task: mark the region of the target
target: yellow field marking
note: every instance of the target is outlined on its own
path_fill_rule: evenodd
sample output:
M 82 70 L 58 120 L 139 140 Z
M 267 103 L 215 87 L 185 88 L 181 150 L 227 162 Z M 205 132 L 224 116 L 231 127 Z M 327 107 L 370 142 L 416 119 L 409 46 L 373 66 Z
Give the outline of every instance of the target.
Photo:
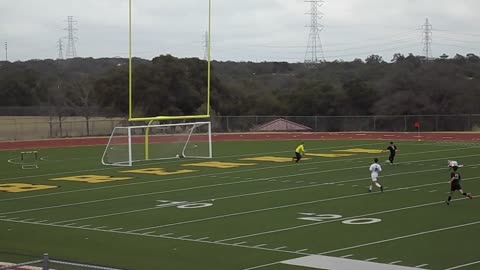
M 267 156 L 263 156 L 259 157 L 245 158 L 239 160 L 254 161 L 261 161 L 272 162 L 283 163 L 288 162 L 292 162 L 292 158 L 283 157 Z M 308 158 L 303 158 L 304 160 L 308 160 Z
M 311 156 L 326 157 L 330 158 L 345 157 L 353 156 L 355 154 L 338 154 L 334 153 L 322 154 L 318 154 L 310 153 L 307 155 Z
M 255 163 L 241 163 L 223 162 L 211 161 L 209 162 L 204 162 L 187 164 L 181 165 L 184 166 L 189 166 L 202 167 L 219 168 L 223 169 L 228 168 L 237 168 L 243 166 L 249 166 L 258 165 Z
M 377 154 L 382 152 L 382 150 L 376 149 L 371 149 L 357 148 L 352 148 L 354 149 L 335 150 L 333 151 L 338 152 L 342 152 L 359 153 L 364 153 L 373 154 Z
M 144 169 L 139 169 L 124 171 L 119 171 L 122 173 L 131 173 L 144 174 L 148 174 L 160 176 L 166 176 L 179 174 L 183 174 L 187 173 L 196 172 L 196 170 L 188 170 L 184 169 L 184 170 L 171 171 L 167 171 L 163 168 L 146 168 Z
M 95 183 L 100 183 L 116 181 L 129 180 L 133 178 L 131 177 L 116 177 L 101 175 L 81 175 L 79 176 L 73 176 L 57 178 L 50 179 L 50 180 L 59 181 L 72 181 L 90 183 L 97 184 Z
M 0 192 L 11 192 L 9 193 L 27 192 L 41 190 L 56 188 L 59 186 L 43 185 L 36 185 L 25 183 L 9 183 L 7 184 L 0 184 Z

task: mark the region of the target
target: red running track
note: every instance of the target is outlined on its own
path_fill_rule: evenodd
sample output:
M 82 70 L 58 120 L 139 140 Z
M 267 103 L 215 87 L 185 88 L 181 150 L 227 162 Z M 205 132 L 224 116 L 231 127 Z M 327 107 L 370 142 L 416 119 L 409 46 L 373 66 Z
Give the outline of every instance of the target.
M 212 134 L 213 141 L 237 141 L 260 140 L 320 140 L 318 139 L 332 140 L 336 139 L 343 140 L 416 140 L 439 141 L 480 141 L 480 133 L 472 132 L 427 132 L 418 134 L 414 132 L 320 132 L 318 133 L 226 133 Z M 70 147 L 81 146 L 107 145 L 108 137 L 89 137 L 87 138 L 69 138 L 23 141 L 8 141 L 0 142 L 0 150 L 30 149 L 35 148 Z

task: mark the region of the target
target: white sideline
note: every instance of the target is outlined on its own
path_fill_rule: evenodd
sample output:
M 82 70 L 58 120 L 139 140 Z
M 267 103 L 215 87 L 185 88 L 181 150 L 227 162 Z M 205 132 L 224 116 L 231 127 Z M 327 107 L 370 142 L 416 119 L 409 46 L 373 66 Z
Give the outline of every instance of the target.
M 16 223 L 20 224 L 37 225 L 49 227 L 73 229 L 77 230 L 94 231 L 99 232 L 112 233 L 145 237 L 160 238 L 183 241 L 219 245 L 233 247 L 239 247 L 249 249 L 253 249 L 292 254 L 303 255 L 315 255 L 306 253 L 284 250 L 277 250 L 269 248 L 263 248 L 259 245 L 255 246 L 248 246 L 238 245 L 236 246 L 232 244 L 215 241 L 201 241 L 193 239 L 173 237 L 166 236 L 174 233 L 170 233 L 161 235 L 146 235 L 142 233 L 135 233 L 120 231 L 105 230 L 93 228 L 82 228 L 63 225 L 56 225 L 31 222 L 25 222 L 13 220 L 6 220 L 0 219 L 2 221 Z M 429 233 L 448 230 L 460 227 L 464 227 L 473 225 L 480 224 L 480 221 L 475 222 L 432 230 L 393 238 L 387 240 L 379 241 L 363 244 L 363 246 L 371 245 L 401 239 L 415 236 Z M 443 204 L 444 200 L 439 202 L 435 202 L 396 209 L 386 210 L 389 212 L 403 211 L 404 210 L 437 204 Z M 250 269 L 255 269 L 263 267 L 268 265 L 258 266 L 259 267 L 247 268 Z M 329 251 L 320 254 L 326 254 L 332 252 L 336 252 L 337 250 L 333 251 Z M 355 246 L 344 249 L 352 249 L 360 246 Z M 454 200 L 452 201 L 466 200 L 463 198 Z M 278 262 L 267 264 L 270 265 L 278 264 Z M 372 215 L 376 213 L 366 214 L 368 215 Z
M 342 251 L 353 249 L 361 247 L 369 246 L 392 241 L 404 239 L 427 234 L 449 230 L 459 228 L 480 224 L 480 221 L 475 221 L 477 222 L 472 222 L 443 228 L 435 229 L 427 231 L 401 236 L 382 240 L 372 242 L 353 246 L 349 247 L 332 250 L 320 253 L 321 254 L 323 255 L 337 252 Z
M 480 261 L 476 261 L 476 262 L 469 263 L 461 265 L 460 265 L 446 269 L 444 270 L 450 270 L 459 269 L 464 267 L 473 265 L 478 264 L 480 263 Z
M 170 181 L 200 177 L 210 177 L 218 175 L 241 173 L 261 170 L 276 169 L 281 167 L 285 167 L 285 165 L 278 166 L 274 166 L 258 168 L 244 169 L 241 170 L 207 174 L 192 176 L 174 177 L 161 180 L 155 180 L 136 183 L 116 184 L 118 185 L 83 189 L 49 193 L 45 194 L 33 195 L 19 197 L 6 199 L 1 199 L 0 202 L 20 200 L 39 197 L 53 196 L 72 193 L 93 191 L 94 190 L 113 189 L 113 188 L 136 185 L 153 183 L 166 182 Z M 459 148 L 436 150 L 427 151 L 402 154 L 402 156 L 441 152 L 456 151 L 466 149 L 477 148 L 475 147 L 466 147 L 464 148 Z M 308 163 L 308 165 L 314 165 L 319 164 L 340 162 L 357 160 L 361 161 L 362 160 L 371 159 L 371 157 L 358 157 L 360 158 L 330 160 Z M 92 171 L 97 171 L 94 169 L 90 170 L 87 170 L 71 172 L 57 173 L 40 175 L 28 177 L 13 178 L 7 179 L 10 180 L 28 178 L 39 177 L 53 175 L 63 175 L 73 173 L 78 173 Z M 324 148 L 322 149 L 331 149 L 349 147 L 354 147 L 380 144 L 379 142 L 374 144 L 352 145 Z M 476 155 L 463 156 L 463 157 L 476 156 Z M 108 169 L 96 169 L 99 171 Z M 159 163 L 153 163 L 149 166 Z M 289 166 L 296 166 L 295 165 L 286 165 Z M 247 156 L 253 155 L 252 153 Z M 147 166 L 146 164 L 141 166 Z M 108 168 L 109 170 L 113 168 Z

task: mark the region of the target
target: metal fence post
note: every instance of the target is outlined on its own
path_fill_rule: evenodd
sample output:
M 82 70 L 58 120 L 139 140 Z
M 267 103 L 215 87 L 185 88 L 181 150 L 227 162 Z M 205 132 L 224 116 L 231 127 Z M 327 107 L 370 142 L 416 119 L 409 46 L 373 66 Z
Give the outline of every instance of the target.
M 44 253 L 43 257 L 43 261 L 42 270 L 49 270 L 49 257 L 48 253 Z

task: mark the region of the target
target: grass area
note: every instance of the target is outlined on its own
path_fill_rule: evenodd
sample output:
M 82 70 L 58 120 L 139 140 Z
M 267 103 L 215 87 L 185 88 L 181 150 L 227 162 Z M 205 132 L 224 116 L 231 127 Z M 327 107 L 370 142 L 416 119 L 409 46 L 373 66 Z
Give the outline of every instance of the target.
M 333 257 L 346 257 L 352 263 L 368 260 L 386 265 L 393 264 L 426 269 L 480 269 L 480 264 L 476 244 L 480 239 L 479 200 L 464 199 L 457 193 L 450 207 L 445 204 L 449 185 L 448 159 L 454 159 L 467 166 L 461 168 L 464 189 L 475 194 L 480 190 L 480 144 L 462 143 L 397 141 L 400 150 L 394 166 L 384 164 L 380 179 L 386 191 L 367 193 L 367 186 L 371 183 L 368 168 L 374 157 L 386 160 L 386 154 L 351 151 L 335 151 L 353 149 L 378 150 L 387 147 L 386 141 L 315 141 L 306 141 L 307 156 L 297 164 L 290 161 L 296 141 L 215 142 L 213 160 L 178 159 L 159 162 L 148 162 L 125 168 L 100 166 L 103 147 L 79 147 L 43 149 L 39 153 L 43 158 L 36 170 L 23 170 L 16 164 L 19 151 L 0 151 L 0 159 L 3 164 L 0 174 L 0 261 L 25 261 L 38 258 L 47 251 L 53 258 L 127 269 L 265 270 L 298 270 L 307 268 L 281 263 L 286 260 L 318 254 Z M 322 157 L 317 154 L 341 154 L 352 154 L 341 157 Z M 217 163 L 202 166 L 198 164 L 212 161 Z

